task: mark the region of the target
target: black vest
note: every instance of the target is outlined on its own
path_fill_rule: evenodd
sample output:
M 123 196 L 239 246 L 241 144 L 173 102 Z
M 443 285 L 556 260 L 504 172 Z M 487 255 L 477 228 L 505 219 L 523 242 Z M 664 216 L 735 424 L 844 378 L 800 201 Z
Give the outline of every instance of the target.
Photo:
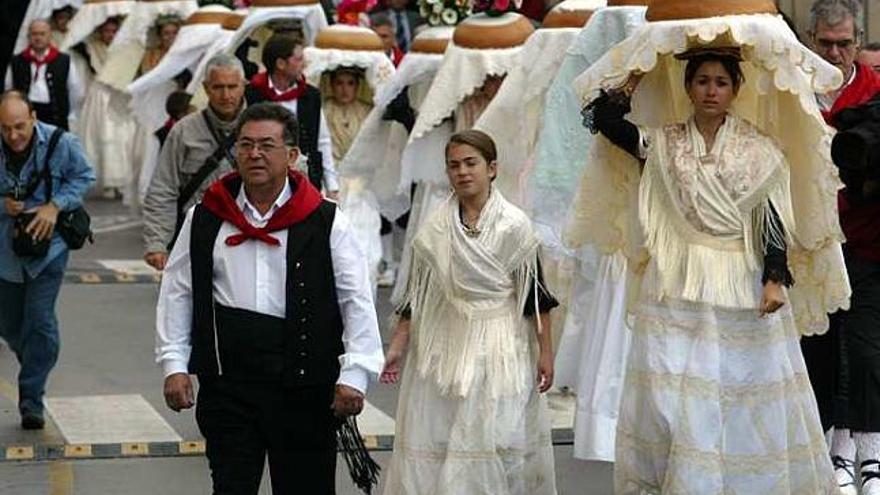
M 43 122 L 51 124 L 64 129 L 68 128 L 68 116 L 70 109 L 70 104 L 67 86 L 70 67 L 70 57 L 66 54 L 60 54 L 57 58 L 50 63 L 46 65 L 45 75 L 50 97 L 50 103 L 36 105 L 38 119 Z M 30 89 L 32 81 L 31 64 L 20 54 L 12 58 L 11 65 L 13 88 L 27 95 Z
M 286 316 L 282 319 L 238 309 L 224 308 L 216 304 L 213 297 L 213 250 L 222 221 L 199 203 L 193 214 L 190 248 L 193 303 L 192 333 L 191 338 L 192 350 L 189 363 L 189 372 L 204 377 L 224 376 L 231 379 L 279 381 L 286 386 L 332 385 L 338 379 L 340 368 L 338 357 L 345 352 L 342 341 L 343 323 L 337 299 L 330 247 L 330 234 L 336 207 L 333 202 L 323 201 L 320 207 L 302 222 L 288 228 L 286 280 Z M 266 328 L 256 328 L 248 322 L 263 322 Z M 226 328 L 246 330 L 237 334 L 229 334 Z
M 320 125 L 321 105 L 321 98 L 320 91 L 309 84 L 303 95 L 297 99 L 297 119 L 299 126 L 299 133 L 298 138 L 300 151 L 307 156 L 308 173 L 309 181 L 321 191 L 323 180 L 323 157 L 318 148 L 318 141 Z M 269 101 L 260 91 L 249 84 L 245 92 L 245 97 L 248 105 Z

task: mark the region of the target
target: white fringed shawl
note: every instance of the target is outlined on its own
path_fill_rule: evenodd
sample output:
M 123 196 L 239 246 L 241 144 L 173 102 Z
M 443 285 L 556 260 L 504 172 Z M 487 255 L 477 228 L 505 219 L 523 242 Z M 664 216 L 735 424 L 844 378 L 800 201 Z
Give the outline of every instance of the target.
M 658 299 L 669 298 L 732 308 L 759 308 L 761 294 L 756 285 L 760 278 L 767 239 L 781 248 L 792 242 L 788 233 L 796 230 L 789 188 L 788 164 L 777 146 L 748 122 L 729 114 L 718 132 L 713 150 L 708 152 L 694 122 L 666 126 L 651 132 L 649 152 L 640 184 L 638 213 L 650 266 L 642 285 L 642 291 Z M 785 231 L 780 231 L 772 221 L 771 204 Z
M 475 382 L 485 375 L 489 390 L 479 390 L 493 397 L 521 394 L 533 388 L 535 345 L 532 324 L 522 316 L 526 298 L 536 293 L 528 285 L 537 278 L 538 241 L 525 214 L 507 201 L 497 190 L 493 190 L 477 224 L 480 234 L 476 237 L 467 236 L 460 225 L 458 200 L 454 195 L 425 222 L 413 241 L 413 263 L 404 305 L 412 310 L 412 354 L 409 365 L 415 365 L 422 377 L 434 381 L 443 394 L 466 396 Z

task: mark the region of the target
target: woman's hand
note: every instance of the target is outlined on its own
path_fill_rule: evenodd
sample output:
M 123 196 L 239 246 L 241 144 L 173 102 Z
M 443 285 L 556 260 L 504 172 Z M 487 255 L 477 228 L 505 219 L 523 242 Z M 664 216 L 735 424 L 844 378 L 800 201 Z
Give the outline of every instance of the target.
M 387 384 L 395 384 L 399 381 L 402 368 L 403 361 L 408 343 L 410 322 L 407 320 L 401 320 L 398 324 L 388 349 L 385 356 L 385 364 L 379 378 L 380 383 Z
M 760 314 L 762 317 L 776 312 L 779 309 L 786 303 L 784 290 L 782 284 L 773 281 L 769 281 L 763 285 L 763 293 L 760 308 Z
M 539 390 L 540 393 L 545 393 L 552 387 L 554 376 L 554 360 L 552 351 L 548 350 L 542 350 L 539 355 L 537 367 L 537 374 Z

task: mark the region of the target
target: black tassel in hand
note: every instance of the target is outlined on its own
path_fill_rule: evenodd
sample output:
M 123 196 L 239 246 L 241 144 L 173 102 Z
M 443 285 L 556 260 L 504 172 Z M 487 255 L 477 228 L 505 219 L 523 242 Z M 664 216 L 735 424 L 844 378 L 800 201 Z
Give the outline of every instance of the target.
M 371 495 L 373 486 L 378 484 L 378 478 L 381 468 L 371 457 L 360 434 L 355 417 L 351 416 L 341 420 L 337 432 L 337 439 L 338 447 L 343 454 L 354 484 L 366 494 Z

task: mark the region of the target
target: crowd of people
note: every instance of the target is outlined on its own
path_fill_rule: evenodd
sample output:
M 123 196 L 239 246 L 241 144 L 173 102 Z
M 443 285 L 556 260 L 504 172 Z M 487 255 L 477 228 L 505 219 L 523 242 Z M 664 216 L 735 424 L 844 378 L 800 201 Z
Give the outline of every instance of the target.
M 23 429 L 43 429 L 45 387 L 60 346 L 55 306 L 69 253 L 90 237 L 83 202 L 91 189 L 143 218 L 144 261 L 162 275 L 156 315 L 156 360 L 163 370 L 165 403 L 174 411 L 195 407 L 216 493 L 257 493 L 267 457 L 273 490 L 278 493 L 334 493 L 337 447 L 342 444 L 356 483 L 368 490 L 378 476 L 363 446 L 349 441 L 370 384 L 400 385 L 394 448 L 384 481 L 386 495 L 435 493 L 529 495 L 558 493 L 546 392 L 576 393 L 575 457 L 613 462 L 616 494 L 880 494 L 880 173 L 880 44 L 867 42 L 860 0 L 815 0 L 802 37 L 772 3 L 725 1 L 703 11 L 684 1 L 622 2 L 475 2 L 476 14 L 459 1 L 314 2 L 267 0 L 227 2 L 101 0 L 66 4 L 22 26 L 28 44 L 11 58 L 0 103 L 1 169 L 0 333 L 20 362 L 18 405 Z M 376 309 L 377 286 L 392 287 L 393 331 L 384 352 Z

